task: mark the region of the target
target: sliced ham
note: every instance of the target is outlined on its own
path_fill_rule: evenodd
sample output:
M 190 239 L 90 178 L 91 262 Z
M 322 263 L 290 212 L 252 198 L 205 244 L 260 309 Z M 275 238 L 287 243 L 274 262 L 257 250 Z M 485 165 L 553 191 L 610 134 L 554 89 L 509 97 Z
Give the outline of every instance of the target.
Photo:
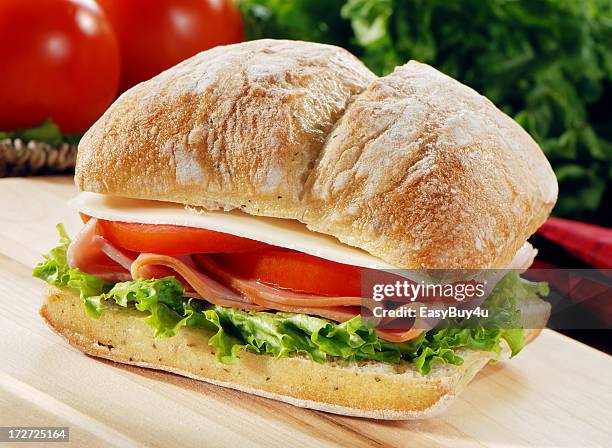
M 135 255 L 130 252 L 124 250 L 119 248 L 111 243 L 103 237 L 97 236 L 96 240 L 101 241 L 101 249 L 104 254 L 119 265 L 126 271 L 129 272 L 132 264 L 136 257 Z
M 513 259 L 506 269 L 515 269 L 519 270 L 523 272 L 529 268 L 533 263 L 536 256 L 538 252 L 529 242 L 525 242 L 523 246 L 518 250 Z
M 97 232 L 97 220 L 93 217 L 86 224 L 68 249 L 68 264 L 105 280 L 116 282 L 140 278 L 158 278 L 170 275 L 177 277 L 186 287 L 185 296 L 200 298 L 217 305 L 255 311 L 272 310 L 321 316 L 338 322 L 344 322 L 360 314 L 363 303 L 361 297 L 333 297 L 311 294 L 302 294 L 262 284 L 258 282 L 237 277 L 222 267 L 208 256 L 199 254 L 188 256 L 175 257 L 148 253 L 135 254 L 115 246 Z M 421 325 L 404 330 L 376 329 L 377 333 L 382 339 L 392 342 L 405 342 L 418 336 L 427 329 Z M 532 262 L 537 252 L 528 242 L 517 253 L 507 269 L 527 269 Z
M 197 295 L 214 304 L 251 310 L 261 310 L 266 308 L 257 305 L 249 298 L 236 293 L 203 273 L 198 269 L 190 256 L 175 257 L 155 254 L 142 253 L 133 262 L 131 268 L 131 274 L 134 279 L 141 278 L 147 278 L 148 269 L 152 266 L 157 267 L 161 266 L 171 269 L 180 275 Z
M 102 279 L 111 282 L 117 282 L 132 280 L 129 269 L 134 259 L 134 255 L 115 246 L 96 232 L 97 223 L 97 219 L 90 219 L 81 230 L 69 247 L 67 253 L 68 262 L 69 266 L 76 268 Z
M 361 298 L 339 298 L 347 301 L 347 306 L 341 306 L 336 303 L 338 298 L 294 293 L 263 285 L 255 281 L 245 280 L 233 276 L 204 255 L 200 255 L 192 257 L 175 257 L 152 254 L 141 254 L 132 265 L 132 272 L 135 278 L 139 277 L 149 264 L 172 268 L 189 283 L 196 293 L 190 295 L 203 298 L 212 303 L 223 306 L 231 306 L 244 309 L 261 310 L 266 309 L 319 316 L 340 322 L 344 322 L 353 318 L 360 313 Z M 393 342 L 402 342 L 415 338 L 425 330 L 415 328 L 407 330 L 377 330 L 378 335 L 383 339 Z M 208 276 L 203 271 L 210 273 L 241 295 L 244 301 L 240 302 L 239 296 Z M 227 298 L 231 295 L 232 303 L 228 303 Z M 324 302 L 330 305 L 324 306 Z
M 405 331 L 395 330 L 382 330 L 378 329 L 376 330 L 379 337 L 387 341 L 392 342 L 399 343 L 408 341 L 413 339 L 417 337 L 426 330 L 423 329 L 414 328 Z
M 311 294 L 302 294 L 269 286 L 255 281 L 251 281 L 239 278 L 220 266 L 207 255 L 197 254 L 192 256 L 196 263 L 203 271 L 208 272 L 223 281 L 223 283 L 244 294 L 255 298 L 256 303 L 280 304 L 301 307 L 359 306 L 361 306 L 361 297 L 333 297 Z
M 232 280 L 226 283 L 227 277 L 216 276 L 221 282 L 204 273 L 195 263 L 191 256 L 176 257 L 154 254 L 141 254 L 133 263 L 131 271 L 134 278 L 146 278 L 147 270 L 153 267 L 157 269 L 161 267 L 170 268 L 186 281 L 189 286 L 195 293 L 190 295 L 202 298 L 211 303 L 223 306 L 231 306 L 243 309 L 254 310 L 270 309 L 289 312 L 311 314 L 317 315 L 340 321 L 345 321 L 359 314 L 359 306 L 334 306 L 322 307 L 310 306 L 306 303 L 302 302 L 296 305 L 289 303 L 282 303 L 281 297 L 287 291 L 278 290 L 253 281 L 243 280 L 229 276 Z M 268 300 L 272 294 L 269 290 L 274 290 L 277 296 L 272 300 Z M 219 270 L 215 274 L 219 274 L 223 271 Z M 316 299 L 320 296 L 312 296 Z

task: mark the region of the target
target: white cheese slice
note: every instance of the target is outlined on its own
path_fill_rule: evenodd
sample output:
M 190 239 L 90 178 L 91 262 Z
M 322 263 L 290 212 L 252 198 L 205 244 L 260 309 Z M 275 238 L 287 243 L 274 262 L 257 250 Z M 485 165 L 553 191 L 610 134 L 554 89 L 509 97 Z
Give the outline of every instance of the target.
M 106 220 L 150 224 L 168 224 L 213 230 L 259 241 L 273 245 L 295 250 L 339 263 L 374 269 L 398 269 L 365 251 L 342 243 L 334 237 L 308 230 L 304 224 L 294 220 L 255 216 L 236 210 L 228 212 L 195 210 L 180 204 L 156 201 L 124 198 L 87 192 L 82 192 L 69 202 L 70 207 L 90 216 Z

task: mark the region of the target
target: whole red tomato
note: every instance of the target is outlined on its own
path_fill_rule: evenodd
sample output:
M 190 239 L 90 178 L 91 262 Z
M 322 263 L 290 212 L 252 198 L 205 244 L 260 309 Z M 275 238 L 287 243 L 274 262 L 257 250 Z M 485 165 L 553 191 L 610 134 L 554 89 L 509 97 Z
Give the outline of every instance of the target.
M 229 0 L 97 0 L 106 12 L 114 27 L 120 43 L 122 66 L 121 89 L 125 90 L 137 83 L 148 79 L 183 60 L 199 52 L 218 45 L 240 42 L 243 38 L 241 19 L 238 11 Z
M 104 111 L 116 96 L 118 90 L 120 71 L 119 49 L 113 29 L 97 4 L 92 0 L 0 0 L 0 115 L 0 131 L 35 126 L 50 116 L 64 133 L 79 133 L 85 131 Z

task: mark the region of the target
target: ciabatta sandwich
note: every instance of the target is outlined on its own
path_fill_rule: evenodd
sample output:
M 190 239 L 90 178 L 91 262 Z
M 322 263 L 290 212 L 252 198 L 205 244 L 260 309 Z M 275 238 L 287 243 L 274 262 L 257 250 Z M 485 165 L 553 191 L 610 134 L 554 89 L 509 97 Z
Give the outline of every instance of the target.
M 442 269 L 527 269 L 536 253 L 526 240 L 548 216 L 558 196 L 555 175 L 539 147 L 520 126 L 473 90 L 426 65 L 412 61 L 379 79 L 345 49 L 304 42 L 264 40 L 216 48 L 203 52 L 123 94 L 80 141 L 75 181 L 82 193 L 71 203 L 86 224 L 72 242 L 66 234 L 34 272 L 50 284 L 41 313 L 53 329 L 83 352 L 114 361 L 158 369 L 314 409 L 364 417 L 399 419 L 426 417 L 446 406 L 486 363 L 507 353 L 515 354 L 545 325 L 550 307 L 540 298 L 546 287 L 523 281 L 514 270 L 506 275 L 482 304 L 493 313 L 502 306 L 505 324 L 488 326 L 488 320 L 464 329 L 459 323 L 428 329 L 385 330 L 367 323 L 360 314 L 363 271 Z

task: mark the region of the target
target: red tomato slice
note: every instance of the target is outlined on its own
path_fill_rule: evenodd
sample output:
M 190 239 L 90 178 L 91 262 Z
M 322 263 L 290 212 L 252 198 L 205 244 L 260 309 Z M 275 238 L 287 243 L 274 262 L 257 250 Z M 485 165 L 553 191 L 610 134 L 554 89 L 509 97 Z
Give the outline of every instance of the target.
M 361 272 L 363 268 L 334 262 L 304 253 L 278 248 L 240 254 L 221 254 L 213 257 L 233 273 L 241 277 L 286 289 L 307 293 L 331 296 L 361 296 Z
M 330 296 L 361 296 L 361 273 L 363 268 L 334 262 L 314 256 L 219 232 L 189 227 L 169 225 L 156 225 L 99 220 L 99 228 L 104 237 L 120 247 L 137 252 L 148 252 L 172 256 L 206 253 L 214 253 L 214 259 L 237 276 L 282 288 L 299 292 Z M 90 217 L 81 213 L 82 220 L 86 222 Z
M 269 248 L 270 246 L 264 243 L 220 232 L 184 226 L 166 225 L 158 225 L 109 221 L 99 219 L 99 227 L 104 237 L 113 243 L 125 249 L 137 252 L 147 252 L 172 256 L 177 256 L 198 253 L 228 253 L 245 252 Z M 82 215 L 85 221 L 90 218 Z

